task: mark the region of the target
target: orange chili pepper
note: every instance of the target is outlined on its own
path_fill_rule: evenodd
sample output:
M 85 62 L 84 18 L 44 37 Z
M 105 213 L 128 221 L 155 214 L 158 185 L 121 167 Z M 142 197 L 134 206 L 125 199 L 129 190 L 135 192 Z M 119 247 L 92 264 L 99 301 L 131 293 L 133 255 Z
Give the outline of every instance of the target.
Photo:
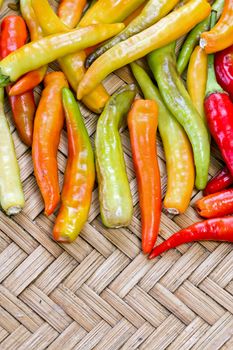
M 68 143 L 68 159 L 66 168 L 63 188 L 61 197 L 62 199 L 62 203 L 55 224 L 53 232 L 53 238 L 57 241 L 65 243 L 69 243 L 76 239 L 87 219 L 91 203 L 92 191 L 94 186 L 95 176 L 94 156 L 90 140 L 82 117 L 77 103 L 70 89 L 64 88 L 62 94 L 63 104 L 65 111 L 67 129 Z
M 158 124 L 158 108 L 156 102 L 152 100 L 136 100 L 133 104 L 128 116 L 128 123 L 133 159 L 136 175 L 138 187 L 142 226 L 142 249 L 144 253 L 150 253 L 155 243 L 158 234 L 161 214 L 161 190 L 159 166 L 158 165 L 156 147 L 156 132 Z
M 11 88 L 9 92 L 10 96 L 18 95 L 33 89 L 42 82 L 47 71 L 47 65 L 35 70 L 30 72 L 25 75 L 16 82 Z M 39 39 L 43 37 L 43 33 L 41 28 L 36 17 L 33 9 L 31 4 L 31 0 L 20 0 L 20 7 L 22 15 L 26 23 L 29 30 L 30 34 L 31 41 Z
M 61 32 L 67 31 L 70 29 L 62 23 L 56 15 L 50 6 L 47 0 L 35 1 L 31 0 L 34 11 L 41 26 L 46 35 L 55 34 Z M 66 76 L 73 90 L 76 91 L 79 83 L 86 71 L 85 66 L 86 55 L 84 51 L 81 51 L 76 53 L 68 55 L 63 57 L 58 60 L 60 66 L 62 70 Z M 97 88 L 90 94 L 81 101 L 91 110 L 96 113 L 101 113 L 102 110 L 106 103 L 109 98 L 109 96 L 102 84 L 99 84 Z
M 188 68 L 187 75 L 187 89 L 192 100 L 196 108 L 201 116 L 205 121 L 204 103 L 206 87 L 207 79 L 207 55 L 203 49 L 198 45 L 194 50 L 191 56 Z
M 42 93 L 36 114 L 35 120 L 33 140 L 32 151 L 32 155 L 34 167 L 34 173 L 45 204 L 45 214 L 48 215 L 52 214 L 59 202 L 60 198 L 60 193 L 58 177 L 57 152 L 60 139 L 60 135 L 64 124 L 64 116 L 62 104 L 62 88 L 68 86 L 68 84 L 63 73 L 61 72 L 53 72 L 48 74 L 47 74 L 44 80 L 45 88 Z
M 233 26 L 232 22 L 233 16 L 233 0 L 225 0 L 224 8 L 219 20 L 213 28 L 209 31 L 201 34 L 200 46 L 206 50 L 204 51 L 208 54 L 223 50 L 233 44 Z
M 78 23 L 81 17 L 83 10 L 88 2 L 85 0 L 61 0 L 61 1 L 58 8 L 58 15 L 65 25 L 66 25 L 70 28 L 74 28 Z

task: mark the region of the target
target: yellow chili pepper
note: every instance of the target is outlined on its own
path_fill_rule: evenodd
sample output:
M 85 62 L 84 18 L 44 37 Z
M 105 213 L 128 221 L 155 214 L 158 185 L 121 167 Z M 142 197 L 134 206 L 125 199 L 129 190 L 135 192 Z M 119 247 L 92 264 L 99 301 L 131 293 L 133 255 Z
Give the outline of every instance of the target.
M 20 48 L 9 55 L 0 62 L 0 69 L 1 73 L 0 78 L 0 86 L 5 86 L 14 81 L 24 74 L 32 70 L 34 70 L 59 58 L 87 47 L 92 46 L 118 33 L 124 28 L 124 24 L 118 23 L 120 24 L 98 24 L 79 29 L 73 30 L 67 33 L 63 33 L 49 36 L 29 43 Z
M 187 88 L 190 96 L 196 108 L 201 116 L 205 121 L 204 103 L 206 87 L 207 77 L 207 55 L 203 49 L 198 45 L 193 52 L 191 56 L 188 68 L 187 75 Z
M 88 10 L 79 23 L 79 26 L 83 27 L 91 24 L 98 23 L 108 23 L 121 22 L 142 4 L 146 0 L 117 0 L 119 1 L 113 0 L 99 0 Z
M 79 85 L 77 95 L 79 99 L 91 92 L 106 76 L 115 70 L 144 56 L 155 49 L 162 47 L 177 39 L 188 32 L 198 23 L 209 15 L 211 8 L 206 0 L 192 0 L 183 6 L 172 12 L 155 24 L 145 30 L 118 44 L 106 52 L 95 61 L 87 71 Z
M 48 35 L 54 34 L 62 32 L 66 32 L 71 31 L 57 16 L 52 9 L 47 0 L 32 0 L 32 5 L 36 15 L 37 19 L 45 34 Z M 84 51 L 81 51 L 62 57 L 58 59 L 59 64 L 73 90 L 77 92 L 78 85 L 80 81 L 84 75 L 86 70 L 84 66 L 86 58 L 86 55 Z M 96 88 L 92 93 L 84 97 L 82 101 L 89 109 L 96 113 L 101 113 L 102 110 L 106 103 L 109 98 L 109 95 L 101 83 Z

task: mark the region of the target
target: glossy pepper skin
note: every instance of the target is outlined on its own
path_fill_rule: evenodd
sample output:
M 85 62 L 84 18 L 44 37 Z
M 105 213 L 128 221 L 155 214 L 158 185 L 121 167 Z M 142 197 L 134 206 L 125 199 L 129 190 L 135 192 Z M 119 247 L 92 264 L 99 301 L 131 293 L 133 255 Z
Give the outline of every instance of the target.
M 7 215 L 18 214 L 25 205 L 24 195 L 20 178 L 20 173 L 15 151 L 14 145 L 6 117 L 4 113 L 4 89 L 1 88 L 0 91 L 0 162 L 1 166 L 0 177 L 0 203 L 2 208 L 6 213 Z
M 61 205 L 55 224 L 53 231 L 53 238 L 57 241 L 65 243 L 69 243 L 75 240 L 87 220 L 90 207 L 95 178 L 95 173 L 94 156 L 90 140 L 77 103 L 70 89 L 64 88 L 62 93 L 63 99 L 63 104 L 65 112 L 68 138 L 68 158 L 61 198 Z
M 23 94 L 16 96 L 9 96 L 9 99 L 12 111 L 14 123 L 16 127 L 21 140 L 28 146 L 31 146 L 32 142 L 34 117 L 36 108 L 34 98 L 33 92 L 31 90 Z M 8 16 L 3 19 L 1 24 L 0 47 L 1 57 L 3 59 L 19 48 L 25 44 L 27 37 L 27 32 L 25 23 L 21 16 Z M 7 87 L 7 93 L 9 93 L 10 87 Z
M 210 16 L 195 26 L 187 36 L 184 42 L 178 55 L 177 62 L 177 69 L 180 74 L 182 74 L 187 66 L 191 55 L 200 38 L 201 33 L 207 30 L 208 30 L 209 26 Z M 224 0 L 216 0 L 212 6 L 213 10 L 217 11 L 218 15 L 218 17 L 220 16 L 224 5 Z
M 226 217 L 222 218 L 211 219 L 196 223 L 192 225 L 187 228 L 175 233 L 168 239 L 161 244 L 155 247 L 149 256 L 149 259 L 152 259 L 166 251 L 170 249 L 175 248 L 180 245 L 191 242 L 196 241 L 209 240 L 216 241 L 220 241 L 233 242 L 233 217 Z
M 175 43 L 172 44 L 157 50 L 148 55 L 148 62 L 158 84 L 160 92 L 167 107 L 180 124 L 182 125 L 187 134 L 192 146 L 193 151 L 196 174 L 195 184 L 197 189 L 204 189 L 208 179 L 208 173 L 210 158 L 210 148 L 208 132 L 203 120 L 193 104 L 191 99 L 176 69 L 175 47 Z
M 209 181 L 206 187 L 203 192 L 204 196 L 206 196 L 210 194 L 216 193 L 227 188 L 228 187 L 232 184 L 233 184 L 233 178 L 229 171 L 227 167 L 224 167 L 214 178 Z
M 217 52 L 215 55 L 215 70 L 217 81 L 224 90 L 229 93 L 231 99 L 233 102 L 233 45 L 228 48 L 222 51 Z
M 111 48 L 120 42 L 125 40 L 134 35 L 144 30 L 154 24 L 160 19 L 166 15 L 176 6 L 179 1 L 177 0 L 150 0 L 145 6 L 141 13 L 121 32 L 116 36 L 105 43 L 88 56 L 86 62 L 87 69 L 98 57 Z
M 230 99 L 228 94 L 224 91 L 222 89 L 216 80 L 215 72 L 214 67 L 214 55 L 208 55 L 208 76 L 205 103 L 204 101 L 205 112 L 209 128 L 211 134 L 218 146 L 221 152 L 223 158 L 232 176 L 233 176 L 233 145 L 232 141 L 233 129 L 233 104 Z M 211 20 L 211 27 L 215 22 L 215 14 L 213 13 Z
M 156 241 L 159 229 L 161 213 L 161 190 L 160 175 L 157 157 L 156 142 L 156 133 L 158 122 L 158 108 L 156 102 L 152 100 L 135 100 L 128 115 L 128 123 L 133 160 L 137 181 L 141 214 L 142 232 L 142 249 L 145 254 L 150 253 Z
M 145 98 L 153 100 L 157 103 L 159 108 L 158 113 L 158 127 L 165 153 L 167 173 L 167 189 L 163 204 L 167 211 L 172 214 L 184 213 L 189 205 L 194 185 L 195 173 L 192 150 L 190 143 L 184 130 L 172 115 L 165 105 L 161 96 L 158 90 L 154 85 L 149 77 L 142 67 L 135 63 L 131 63 L 131 69 L 142 91 Z
M 195 206 L 199 215 L 205 218 L 211 218 L 222 217 L 231 214 L 233 214 L 233 189 L 227 189 L 229 190 L 224 190 L 220 192 L 214 193 L 202 198 L 196 202 Z
M 126 171 L 126 169 L 120 136 L 118 130 L 122 125 L 136 93 L 135 86 L 133 85 L 125 85 L 114 93 L 106 105 L 98 121 L 97 126 L 95 143 L 96 166 L 99 189 L 100 210 L 102 221 L 105 226 L 114 228 L 115 227 L 127 226 L 131 221 L 133 213 L 133 206 L 132 197 Z
M 83 11 L 88 1 L 84 0 L 61 0 L 61 1 L 58 8 L 58 15 L 62 22 L 70 28 L 75 28 L 78 23 L 81 17 Z
M 98 0 L 94 5 L 90 7 L 83 17 L 79 23 L 79 27 L 80 26 L 84 27 L 91 24 L 100 23 L 110 23 L 121 22 L 142 4 L 146 0 L 117 0 L 119 1 L 113 0 Z
M 56 15 L 50 6 L 47 0 L 41 0 L 40 2 L 36 1 L 32 1 L 34 11 L 35 11 L 38 20 L 46 35 L 55 34 L 61 32 L 65 32 L 69 30 L 69 29 Z M 80 81 L 85 73 L 85 69 L 84 65 L 86 57 L 85 51 L 78 51 L 80 52 L 73 53 L 58 59 L 59 64 L 62 70 L 66 76 L 73 90 L 76 92 Z M 101 83 L 93 92 L 82 99 L 82 102 L 92 111 L 98 114 L 102 112 L 104 106 L 109 98 L 109 95 Z
M 1 72 L 0 79 L 0 86 L 4 86 L 16 80 L 21 76 L 29 71 L 34 70 L 59 58 L 96 44 L 116 34 L 124 28 L 124 24 L 119 23 L 117 24 L 98 24 L 64 33 L 51 35 L 35 41 L 28 43 L 5 58 L 0 63 L 0 68 Z
M 45 214 L 48 216 L 52 214 L 58 205 L 60 200 L 60 194 L 58 174 L 57 153 L 60 140 L 60 136 L 64 123 L 64 115 L 62 103 L 62 89 L 69 86 L 62 72 L 53 72 L 48 74 L 47 74 L 44 80 L 44 89 L 36 112 L 32 150 L 32 154 L 34 169 L 34 173 L 42 196 L 44 201 L 45 209 Z
M 225 0 L 223 10 L 219 20 L 211 30 L 201 34 L 200 45 L 203 49 L 204 48 L 207 54 L 214 53 L 222 50 L 232 45 L 233 43 L 233 27 L 232 23 L 233 13 L 233 4 L 232 0 Z
M 204 103 L 206 87 L 207 79 L 207 55 L 203 49 L 197 46 L 194 50 L 190 58 L 187 74 L 187 89 L 193 103 L 200 115 L 206 123 L 204 108 Z
M 28 91 L 34 88 L 42 82 L 47 71 L 47 66 L 43 66 L 38 69 L 28 73 L 17 81 L 11 88 L 9 92 L 10 96 L 18 95 Z M 43 37 L 43 33 L 41 28 L 36 17 L 33 9 L 31 4 L 31 0 L 20 0 L 20 9 L 23 17 L 26 23 L 30 33 L 30 37 L 31 41 L 39 39 Z
M 119 43 L 99 57 L 90 67 L 79 84 L 77 96 L 80 99 L 91 91 L 109 74 L 115 70 L 144 56 L 150 52 L 160 47 L 164 46 L 177 39 L 186 33 L 210 13 L 210 5 L 204 0 L 192 0 L 183 6 L 172 12 L 155 24 L 140 33 L 135 35 L 124 41 Z

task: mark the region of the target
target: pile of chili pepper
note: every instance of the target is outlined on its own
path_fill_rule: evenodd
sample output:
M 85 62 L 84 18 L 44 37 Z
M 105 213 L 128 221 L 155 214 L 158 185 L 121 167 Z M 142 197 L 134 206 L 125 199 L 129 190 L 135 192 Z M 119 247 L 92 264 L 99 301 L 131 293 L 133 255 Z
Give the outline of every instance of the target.
M 0 172 L 0 202 L 3 209 L 8 215 L 16 214 L 24 207 L 24 198 L 14 146 L 4 113 L 4 86 L 11 105 L 14 124 L 21 139 L 27 147 L 31 147 L 35 177 L 44 203 L 44 215 L 57 214 L 52 235 L 54 240 L 65 243 L 75 241 L 88 219 L 96 179 L 98 186 L 100 213 L 103 224 L 109 228 L 117 228 L 131 224 L 135 199 L 132 195 L 120 131 L 128 127 L 133 161 L 138 191 L 138 199 L 141 215 L 142 250 L 151 259 L 169 249 L 193 240 L 214 240 L 233 241 L 233 205 L 233 79 L 233 0 L 216 0 L 211 7 L 207 0 L 191 0 L 181 5 L 178 0 L 100 0 L 96 1 L 76 0 L 61 0 L 56 14 L 48 0 L 20 0 L 21 16 L 13 15 L 4 18 L 1 25 L 0 42 L 0 157 L 2 165 Z M 200 216 L 206 219 L 174 234 L 166 241 L 156 247 L 157 237 L 159 233 L 162 207 L 168 214 L 177 215 L 184 213 L 188 207 L 195 187 L 205 194 L 195 205 Z M 125 84 L 110 97 L 102 82 L 111 73 L 129 63 L 136 84 Z M 225 164 L 216 177 L 208 181 L 211 146 L 211 138 L 217 144 Z M 90 110 L 100 115 L 97 123 L 93 148 L 78 99 Z M 167 185 L 164 198 L 161 186 L 160 159 L 157 153 L 157 128 L 160 135 L 165 155 L 167 175 Z M 66 132 L 68 141 L 68 157 L 64 175 L 60 172 L 57 158 L 61 132 Z M 33 88 L 42 85 L 42 93 L 37 106 L 35 105 Z M 62 71 L 48 72 L 48 65 L 56 59 Z M 185 41 L 176 56 L 177 41 L 186 34 Z

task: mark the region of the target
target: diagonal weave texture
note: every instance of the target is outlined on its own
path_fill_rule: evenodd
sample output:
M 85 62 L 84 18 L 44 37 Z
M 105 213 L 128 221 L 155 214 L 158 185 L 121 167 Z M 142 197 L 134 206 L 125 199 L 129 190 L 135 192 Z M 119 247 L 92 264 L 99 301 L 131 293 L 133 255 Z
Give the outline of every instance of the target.
M 57 244 L 49 238 L 55 217 L 47 218 L 43 215 L 43 204 L 34 177 L 30 150 L 21 143 L 11 121 L 11 114 L 7 103 L 6 108 L 18 156 L 27 203 L 23 212 L 11 219 L 0 212 L 0 350 L 21 350 L 69 350 L 73 349 L 80 350 L 154 349 L 185 350 L 191 349 L 200 350 L 233 349 L 233 257 L 232 244 L 209 242 L 181 246 L 150 262 L 140 251 L 140 216 L 136 183 L 132 163 L 128 131 L 123 132 L 122 139 L 135 208 L 133 220 L 129 228 L 110 230 L 103 227 L 100 220 L 97 190 L 95 190 L 89 219 L 77 241 L 70 245 Z M 202 194 L 194 191 L 191 205 L 185 214 L 175 217 L 162 214 L 159 243 L 173 232 L 198 220 L 192 204 Z M 128 68 L 123 68 L 110 76 L 104 83 L 111 94 L 125 82 L 129 83 L 133 80 Z M 60 173 L 62 181 L 67 156 L 66 133 L 63 133 L 58 156 Z M 90 136 L 94 140 L 97 117 L 82 106 L 82 110 Z M 158 150 L 162 181 L 163 195 L 166 188 L 166 172 L 164 155 L 160 139 L 158 139 Z M 209 173 L 212 177 L 221 167 L 221 161 L 218 150 L 213 146 L 211 166 Z M 1 12 L 1 18 L 11 13 L 7 5 L 13 0 L 6 1 Z M 58 64 L 54 63 L 49 67 L 54 70 L 59 69 Z M 39 98 L 41 89 L 37 89 L 35 94 Z M 50 1 L 56 9 L 57 1 Z

